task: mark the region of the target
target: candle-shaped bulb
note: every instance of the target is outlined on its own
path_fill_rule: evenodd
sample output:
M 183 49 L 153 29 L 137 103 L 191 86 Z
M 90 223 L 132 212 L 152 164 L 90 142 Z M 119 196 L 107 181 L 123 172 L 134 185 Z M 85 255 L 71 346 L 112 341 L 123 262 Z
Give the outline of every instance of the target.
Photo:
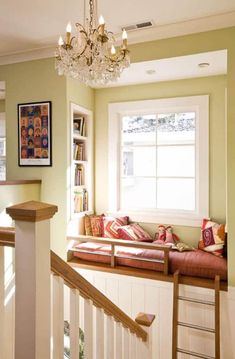
M 116 54 L 116 50 L 114 46 L 115 45 L 112 45 L 111 50 L 111 54 L 114 55 Z
M 67 25 L 66 30 L 67 33 L 71 33 L 72 27 L 70 21 Z
M 99 18 L 99 25 L 104 25 L 105 23 L 103 16 L 101 15 Z
M 58 45 L 61 46 L 65 43 L 64 42 L 62 36 L 60 36 L 58 41 Z
M 127 40 L 127 33 L 125 29 L 124 29 L 122 34 L 122 38 L 123 40 Z

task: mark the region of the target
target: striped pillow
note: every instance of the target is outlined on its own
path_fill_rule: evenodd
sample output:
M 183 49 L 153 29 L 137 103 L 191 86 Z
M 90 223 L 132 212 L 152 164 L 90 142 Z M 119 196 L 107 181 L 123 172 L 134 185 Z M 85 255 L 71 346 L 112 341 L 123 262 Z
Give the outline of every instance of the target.
M 113 217 L 109 217 L 103 216 L 102 219 L 102 237 L 107 238 L 114 238 L 119 239 L 118 230 L 121 226 L 125 226 L 128 225 L 129 221 L 129 217 L 127 216 L 117 218 Z
M 153 240 L 151 236 L 138 224 L 136 223 L 134 223 L 132 224 L 118 228 L 118 234 L 120 239 L 130 240 L 139 241 L 152 242 Z
M 223 224 L 218 224 L 207 219 L 204 219 L 202 224 L 201 231 L 201 237 L 198 245 L 199 249 L 209 252 L 215 255 L 216 256 L 222 257 L 223 255 L 223 251 L 225 243 L 225 225 Z

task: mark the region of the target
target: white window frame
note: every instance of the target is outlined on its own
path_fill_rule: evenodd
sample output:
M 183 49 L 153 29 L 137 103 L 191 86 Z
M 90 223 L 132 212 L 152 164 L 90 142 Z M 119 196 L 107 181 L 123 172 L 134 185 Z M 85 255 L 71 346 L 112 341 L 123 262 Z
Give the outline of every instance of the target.
M 172 98 L 140 101 L 117 103 L 109 104 L 109 152 L 108 156 L 109 166 L 108 172 L 109 178 L 109 213 L 115 215 L 129 215 L 131 220 L 148 223 L 159 223 L 200 227 L 202 219 L 209 217 L 209 95 L 195 96 Z M 196 136 L 195 140 L 196 172 L 196 197 L 195 199 L 196 207 L 195 211 L 151 209 L 149 210 L 134 210 L 122 211 L 120 208 L 120 172 L 121 168 L 120 164 L 121 132 L 121 119 L 123 116 L 166 113 L 171 112 L 196 112 Z

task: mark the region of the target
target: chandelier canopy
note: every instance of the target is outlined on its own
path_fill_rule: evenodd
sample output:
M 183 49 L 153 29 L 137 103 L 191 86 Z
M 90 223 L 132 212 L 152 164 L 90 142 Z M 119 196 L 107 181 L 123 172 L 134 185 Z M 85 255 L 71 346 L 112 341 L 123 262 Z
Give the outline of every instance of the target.
M 115 39 L 113 33 L 106 29 L 104 19 L 101 15 L 99 19 L 99 24 L 97 24 L 97 14 L 96 9 L 97 5 L 96 0 L 89 0 L 89 19 L 86 19 L 84 26 L 79 23 L 75 23 L 76 31 L 73 37 L 71 34 L 72 28 L 70 23 L 67 25 L 65 41 L 61 36 L 59 39 L 55 57 L 55 65 L 59 75 L 66 75 L 72 78 L 78 79 L 88 85 L 92 85 L 105 84 L 111 81 L 115 81 L 119 78 L 122 71 L 130 65 L 129 51 L 127 48 L 127 34 L 125 30 L 123 30 L 122 37 L 122 46 L 118 49 L 115 48 Z

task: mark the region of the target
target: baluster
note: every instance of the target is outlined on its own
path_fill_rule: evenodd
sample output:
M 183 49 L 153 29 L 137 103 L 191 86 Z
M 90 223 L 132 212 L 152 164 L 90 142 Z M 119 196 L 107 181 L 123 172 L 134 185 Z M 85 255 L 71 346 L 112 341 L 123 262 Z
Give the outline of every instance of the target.
M 80 299 L 79 292 L 78 290 L 71 289 L 70 292 L 70 359 L 79 359 L 79 303 Z
M 137 340 L 138 340 L 136 335 L 132 333 L 131 332 L 130 343 L 130 359 L 136 359 L 137 355 L 136 350 L 137 344 Z
M 123 345 L 122 330 L 122 326 L 120 322 L 116 322 L 116 330 L 115 334 L 116 338 L 115 345 L 115 359 L 123 359 Z
M 62 278 L 58 276 L 54 276 L 53 279 L 53 323 L 52 327 L 53 337 L 53 359 L 64 359 L 64 282 Z
M 96 335 L 95 346 L 96 358 L 94 359 L 104 359 L 104 313 L 103 309 L 97 308 L 96 309 Z
M 93 304 L 91 300 L 85 298 L 84 303 L 84 341 L 85 339 L 84 346 L 84 355 L 85 359 L 93 359 Z
M 130 350 L 130 337 L 129 333 L 130 333 L 128 329 L 126 328 L 125 327 L 123 331 L 124 338 L 123 342 L 124 344 L 124 352 L 123 359 L 129 359 L 130 355 L 129 356 Z
M 106 316 L 106 336 L 105 334 L 106 341 L 106 357 L 107 359 L 112 358 L 114 358 L 114 321 L 113 317 L 109 316 Z

